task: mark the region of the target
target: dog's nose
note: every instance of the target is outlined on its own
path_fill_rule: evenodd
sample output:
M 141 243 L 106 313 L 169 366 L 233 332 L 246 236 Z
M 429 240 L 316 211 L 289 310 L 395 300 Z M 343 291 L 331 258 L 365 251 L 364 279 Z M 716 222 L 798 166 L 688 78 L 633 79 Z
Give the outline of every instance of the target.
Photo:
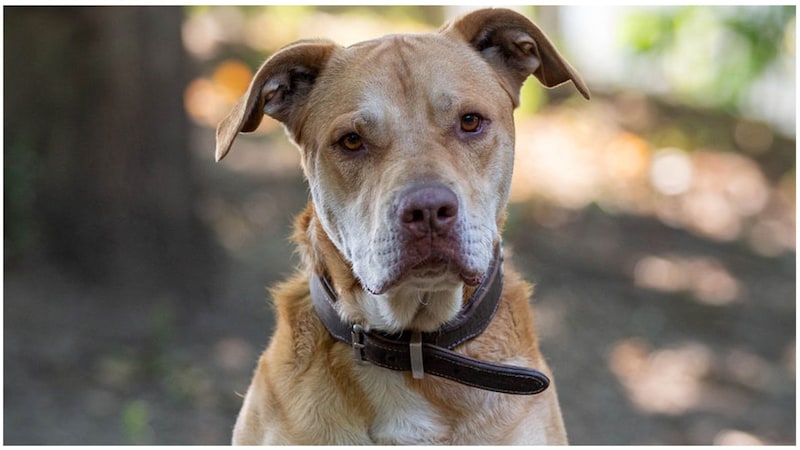
M 456 194 L 445 185 L 436 183 L 422 185 L 412 188 L 403 194 L 399 203 L 398 212 L 401 225 L 416 236 L 421 237 L 432 233 L 439 235 L 445 235 L 457 220 L 458 210 L 458 200 Z

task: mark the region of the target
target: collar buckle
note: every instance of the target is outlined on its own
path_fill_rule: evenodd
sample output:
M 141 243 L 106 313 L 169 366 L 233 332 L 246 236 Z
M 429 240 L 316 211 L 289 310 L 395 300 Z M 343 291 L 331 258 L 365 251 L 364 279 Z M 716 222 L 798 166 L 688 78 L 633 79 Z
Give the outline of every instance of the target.
M 354 357 L 355 361 L 361 364 L 365 363 L 363 352 L 365 347 L 364 340 L 364 330 L 362 326 L 358 324 L 353 324 L 351 330 L 351 336 L 352 346 L 354 353 Z
M 409 344 L 409 353 L 412 376 L 415 379 L 422 379 L 424 376 L 423 357 L 422 346 L 422 337 L 420 331 L 413 331 Z

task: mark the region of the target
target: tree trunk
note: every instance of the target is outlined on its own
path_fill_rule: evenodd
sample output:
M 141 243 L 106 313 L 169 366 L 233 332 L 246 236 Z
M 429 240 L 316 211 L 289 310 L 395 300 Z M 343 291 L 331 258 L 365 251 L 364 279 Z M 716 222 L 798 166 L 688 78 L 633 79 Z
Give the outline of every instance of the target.
M 188 125 L 181 98 L 187 80 L 186 59 L 180 36 L 183 11 L 179 8 L 149 7 L 8 7 L 4 8 L 5 44 L 5 224 L 6 262 L 33 252 L 56 261 L 93 281 L 150 287 L 199 288 L 211 271 L 212 251 L 208 234 L 193 211 L 195 188 L 187 142 Z

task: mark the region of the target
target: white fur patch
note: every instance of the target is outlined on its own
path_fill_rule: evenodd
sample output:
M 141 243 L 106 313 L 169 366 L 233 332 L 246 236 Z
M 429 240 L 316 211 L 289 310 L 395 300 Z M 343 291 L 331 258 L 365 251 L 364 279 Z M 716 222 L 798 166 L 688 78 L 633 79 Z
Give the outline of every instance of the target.
M 375 418 L 368 432 L 374 443 L 385 445 L 410 444 L 438 444 L 445 435 L 447 428 L 440 420 L 437 413 L 424 397 L 417 392 L 408 388 L 404 377 L 401 373 L 370 365 L 363 365 L 356 368 L 357 377 L 375 410 Z

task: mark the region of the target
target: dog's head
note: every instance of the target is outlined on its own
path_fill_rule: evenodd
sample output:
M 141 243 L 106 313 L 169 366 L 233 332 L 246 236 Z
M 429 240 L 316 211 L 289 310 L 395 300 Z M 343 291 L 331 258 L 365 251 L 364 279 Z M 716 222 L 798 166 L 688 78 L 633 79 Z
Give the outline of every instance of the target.
M 226 156 L 237 133 L 255 130 L 265 113 L 280 121 L 302 152 L 303 168 L 310 185 L 315 217 L 362 287 L 376 297 L 401 289 L 416 291 L 451 291 L 480 282 L 491 260 L 508 197 L 513 162 L 514 140 L 513 110 L 518 104 L 521 85 L 532 74 L 548 88 L 571 80 L 586 99 L 590 95 L 582 81 L 532 22 L 511 10 L 489 9 L 466 14 L 433 34 L 389 36 L 344 48 L 323 40 L 301 41 L 281 49 L 261 66 L 244 96 L 217 128 L 217 161 Z M 448 319 L 458 311 L 457 300 L 452 303 L 434 322 Z

